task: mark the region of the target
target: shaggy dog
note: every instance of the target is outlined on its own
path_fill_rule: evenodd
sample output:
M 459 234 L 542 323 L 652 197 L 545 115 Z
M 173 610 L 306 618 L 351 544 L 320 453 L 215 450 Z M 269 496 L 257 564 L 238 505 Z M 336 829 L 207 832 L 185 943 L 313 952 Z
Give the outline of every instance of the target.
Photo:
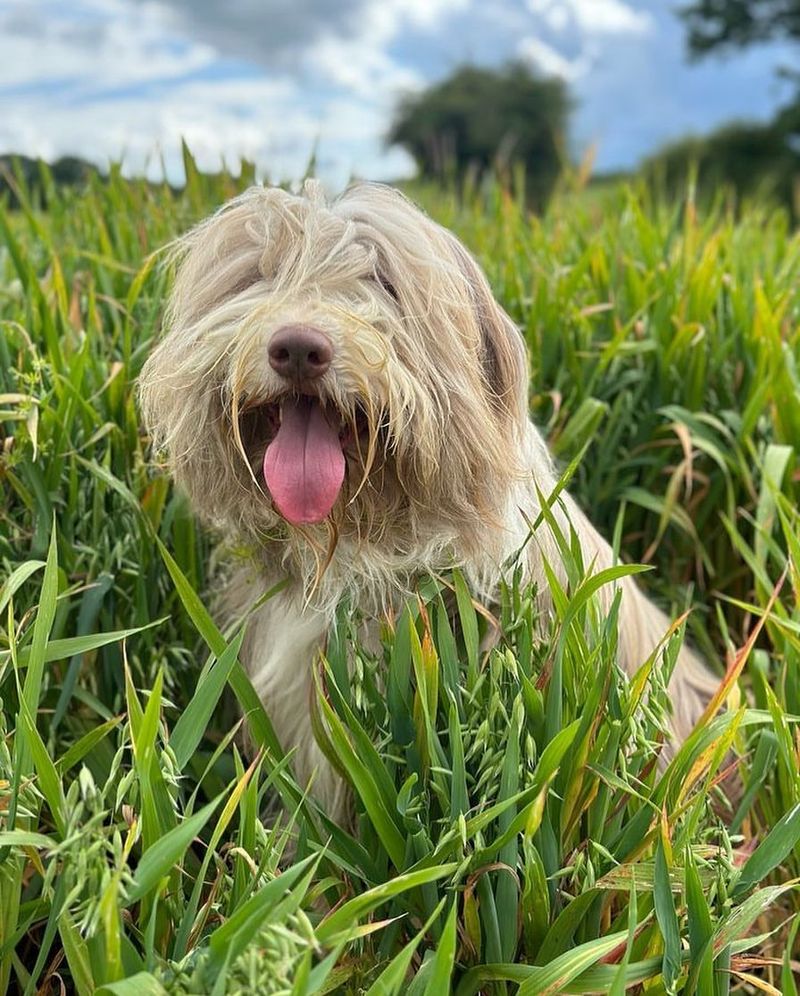
M 357 183 L 330 204 L 312 181 L 298 197 L 281 189 L 251 188 L 191 231 L 177 244 L 178 272 L 166 316 L 166 334 L 145 365 L 140 385 L 144 416 L 156 446 L 166 451 L 172 473 L 203 519 L 245 544 L 253 562 L 230 580 L 224 599 L 231 610 L 243 610 L 284 576 L 290 585 L 252 614 L 242 658 L 285 749 L 295 748 L 295 770 L 303 783 L 316 772 L 312 790 L 335 820 L 346 812 L 343 786 L 320 752 L 312 733 L 309 707 L 314 659 L 325 640 L 336 604 L 346 594 L 368 613 L 398 603 L 420 574 L 459 567 L 480 599 L 496 594 L 504 562 L 520 551 L 527 579 L 548 591 L 541 563 L 561 564 L 558 546 L 546 523 L 530 535 L 530 525 L 559 479 L 544 442 L 528 415 L 528 365 L 522 335 L 494 299 L 480 267 L 458 240 L 389 186 Z M 670 623 L 628 576 L 621 580 L 619 662 L 630 674 L 654 651 Z M 718 683 L 692 650 L 682 648 L 671 681 L 674 738 L 685 739 Z M 564 493 L 551 509 L 561 531 L 576 530 L 586 564 L 596 571 L 613 565 L 612 550 L 569 496 Z M 605 586 L 598 594 L 605 609 L 612 603 L 616 586 Z

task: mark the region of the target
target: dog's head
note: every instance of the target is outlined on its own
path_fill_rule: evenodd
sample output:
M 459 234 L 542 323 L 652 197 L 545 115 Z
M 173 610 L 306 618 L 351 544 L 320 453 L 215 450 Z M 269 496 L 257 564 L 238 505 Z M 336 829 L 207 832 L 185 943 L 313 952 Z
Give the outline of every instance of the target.
M 166 334 L 146 363 L 140 382 L 144 416 L 156 444 L 167 452 L 173 474 L 202 516 L 259 542 L 267 536 L 323 540 L 328 549 L 345 536 L 403 557 L 435 536 L 477 538 L 487 520 L 501 518 L 512 478 L 521 471 L 515 458 L 527 416 L 527 364 L 521 335 L 494 299 L 482 271 L 459 241 L 390 187 L 359 183 L 328 205 L 316 184 L 309 183 L 300 197 L 279 189 L 251 188 L 187 234 L 177 246 L 178 270 L 165 321 Z

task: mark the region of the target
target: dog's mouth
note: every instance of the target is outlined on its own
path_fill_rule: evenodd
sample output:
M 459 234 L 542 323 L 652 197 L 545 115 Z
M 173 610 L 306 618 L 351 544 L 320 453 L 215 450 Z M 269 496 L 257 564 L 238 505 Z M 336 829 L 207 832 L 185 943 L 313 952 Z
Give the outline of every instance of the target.
M 363 412 L 358 411 L 352 425 L 332 404 L 325 405 L 317 395 L 285 395 L 277 402 L 261 406 L 257 415 L 268 446 L 263 454 L 263 471 L 264 479 L 277 511 L 292 525 L 304 525 L 320 523 L 329 516 L 343 488 L 346 469 L 346 451 L 363 433 L 366 423 Z

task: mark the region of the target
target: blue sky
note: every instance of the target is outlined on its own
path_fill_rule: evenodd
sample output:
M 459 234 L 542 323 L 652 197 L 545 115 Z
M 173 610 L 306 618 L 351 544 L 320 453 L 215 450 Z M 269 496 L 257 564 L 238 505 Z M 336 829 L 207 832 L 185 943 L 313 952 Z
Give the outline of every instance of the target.
M 72 152 L 102 163 L 122 158 L 127 171 L 181 178 L 179 140 L 185 137 L 205 168 L 235 164 L 242 154 L 257 161 L 262 173 L 278 180 L 298 176 L 315 147 L 321 173 L 335 187 L 354 175 L 386 180 L 410 172 L 410 162 L 401 150 L 386 150 L 382 139 L 398 96 L 442 77 L 465 61 L 494 65 L 515 57 L 567 80 L 575 103 L 570 140 L 576 158 L 593 145 L 599 170 L 630 167 L 661 143 L 691 132 L 700 133 L 732 118 L 766 119 L 790 94 L 774 73 L 777 65 L 796 65 L 797 51 L 775 43 L 689 65 L 673 0 L 265 0 L 0 0 L 0 149 L 53 158 Z

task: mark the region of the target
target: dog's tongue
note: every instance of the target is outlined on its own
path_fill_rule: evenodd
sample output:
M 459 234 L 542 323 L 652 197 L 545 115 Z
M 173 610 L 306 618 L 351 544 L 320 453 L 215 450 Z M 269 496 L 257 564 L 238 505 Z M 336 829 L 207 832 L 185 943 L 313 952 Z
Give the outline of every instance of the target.
M 342 487 L 345 470 L 345 460 L 337 431 L 329 424 L 317 398 L 300 397 L 284 401 L 279 431 L 266 450 L 263 467 L 265 480 L 277 509 L 293 525 L 322 522 L 330 512 Z

